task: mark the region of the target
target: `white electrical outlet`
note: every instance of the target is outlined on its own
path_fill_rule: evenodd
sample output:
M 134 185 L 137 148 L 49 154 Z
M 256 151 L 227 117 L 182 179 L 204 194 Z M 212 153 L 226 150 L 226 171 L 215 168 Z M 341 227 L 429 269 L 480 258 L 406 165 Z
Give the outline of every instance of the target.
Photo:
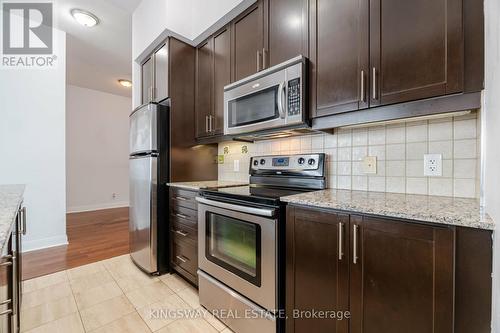
M 238 160 L 234 160 L 233 167 L 234 172 L 239 172 L 240 168 L 240 161 Z
M 377 157 L 375 156 L 366 156 L 363 161 L 363 170 L 365 174 L 376 174 L 377 172 Z
M 437 177 L 442 176 L 442 155 L 440 154 L 425 154 L 424 157 L 424 175 L 427 176 L 432 176 Z

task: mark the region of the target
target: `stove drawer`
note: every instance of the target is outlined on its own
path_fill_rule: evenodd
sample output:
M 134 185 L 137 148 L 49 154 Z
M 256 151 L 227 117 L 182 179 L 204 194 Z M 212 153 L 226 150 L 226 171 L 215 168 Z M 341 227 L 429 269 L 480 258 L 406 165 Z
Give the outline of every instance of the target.
M 172 249 L 172 263 L 175 265 L 180 267 L 188 272 L 194 276 L 197 274 L 198 262 L 197 247 L 184 241 L 179 241 L 176 236 L 173 240 Z
M 179 206 L 195 210 L 197 209 L 197 204 L 195 199 L 198 193 L 197 191 L 193 191 L 185 190 L 177 188 L 170 188 L 170 197 L 172 205 L 173 206 Z

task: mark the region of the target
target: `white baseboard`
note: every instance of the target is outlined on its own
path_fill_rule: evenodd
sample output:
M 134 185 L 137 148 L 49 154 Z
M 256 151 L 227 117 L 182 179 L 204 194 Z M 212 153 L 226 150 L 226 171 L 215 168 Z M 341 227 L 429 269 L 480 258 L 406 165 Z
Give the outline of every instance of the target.
M 104 204 L 94 205 L 85 205 L 79 206 L 67 207 L 67 213 L 75 213 L 93 211 L 106 209 L 119 208 L 126 207 L 130 206 L 128 201 L 124 201 L 122 202 L 116 202 Z
M 46 238 L 34 240 L 23 240 L 22 247 L 23 245 L 23 252 L 28 252 L 57 246 L 68 245 L 67 234 Z

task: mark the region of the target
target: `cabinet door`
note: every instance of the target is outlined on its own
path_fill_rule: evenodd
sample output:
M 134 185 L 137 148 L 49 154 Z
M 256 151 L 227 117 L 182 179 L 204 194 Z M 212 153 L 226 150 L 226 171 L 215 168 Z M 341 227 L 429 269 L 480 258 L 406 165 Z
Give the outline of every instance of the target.
M 197 48 L 196 57 L 196 86 L 195 91 L 196 137 L 203 137 L 209 135 L 209 118 L 212 113 L 212 92 L 213 72 L 212 39 L 210 39 Z
M 280 63 L 301 54 L 308 57 L 308 0 L 268 0 L 268 14 L 264 16 L 268 17 L 268 49 L 264 56 L 266 68 Z
M 317 117 L 360 109 L 368 107 L 367 92 L 369 75 L 368 70 L 369 54 L 368 13 L 369 5 L 368 0 L 312 0 L 310 9 L 311 31 L 310 39 L 311 45 L 310 67 L 311 77 L 311 103 L 312 117 Z
M 213 38 L 214 75 L 214 103 L 212 127 L 212 134 L 222 134 L 224 127 L 224 86 L 231 82 L 231 69 L 230 64 L 231 54 L 230 31 L 229 27 L 227 27 L 217 33 Z
M 153 92 L 152 90 L 153 78 L 153 60 L 154 59 L 150 58 L 143 63 L 141 71 L 142 97 L 141 99 L 143 104 L 151 101 Z
M 154 101 L 158 102 L 168 97 L 168 46 L 165 44 L 164 46 L 157 50 L 154 54 Z
M 255 73 L 263 69 L 263 57 L 262 53 L 264 48 L 264 5 L 262 0 L 260 0 L 232 22 L 233 73 L 233 81 L 237 81 Z
M 286 309 L 288 318 L 286 324 L 286 333 L 308 333 L 312 332 L 325 333 L 348 332 L 348 320 L 320 319 L 312 319 L 305 316 L 294 316 L 294 310 L 303 311 L 321 310 L 330 311 L 348 311 L 348 295 L 349 283 L 348 266 L 349 250 L 347 233 L 349 221 L 348 215 L 337 214 L 293 207 L 288 206 L 287 211 L 286 236 Z
M 351 226 L 350 235 L 351 239 L 350 282 L 351 333 L 412 333 L 453 332 L 454 272 L 454 228 L 428 226 L 375 218 L 351 216 Z
M 462 15 L 462 0 L 371 0 L 370 5 L 370 76 L 371 74 L 370 105 L 376 105 L 396 103 L 459 92 L 463 90 L 463 38 Z

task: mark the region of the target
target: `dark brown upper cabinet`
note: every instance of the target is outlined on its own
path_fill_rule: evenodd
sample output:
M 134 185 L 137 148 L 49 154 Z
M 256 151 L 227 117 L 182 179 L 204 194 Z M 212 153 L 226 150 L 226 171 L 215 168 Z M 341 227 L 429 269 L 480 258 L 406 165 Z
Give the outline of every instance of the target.
M 196 137 L 201 138 L 223 134 L 224 118 L 224 103 L 223 99 L 224 87 L 231 82 L 231 42 L 230 27 L 226 26 L 220 30 L 197 48 L 196 67 Z
M 351 216 L 350 233 L 350 302 L 351 320 L 350 333 L 375 332 L 394 333 L 453 332 L 454 284 L 454 259 L 455 229 L 451 227 L 438 227 L 414 224 L 378 218 Z
M 265 23 L 267 32 L 266 36 L 267 40 L 265 43 L 267 47 L 263 50 L 264 68 L 276 65 L 294 57 L 300 55 L 308 56 L 308 24 L 309 20 L 308 13 L 308 0 L 267 0 L 266 8 L 267 12 L 264 16 L 268 19 Z
M 168 53 L 168 48 L 167 44 L 161 47 L 161 48 L 154 52 L 154 101 L 158 102 L 168 97 L 168 66 L 169 62 Z
M 310 100 L 312 117 L 316 117 L 355 110 L 368 107 L 369 53 L 369 29 L 368 22 L 369 0 L 312 0 L 310 11 L 311 28 L 310 35 L 311 46 L 310 55 L 310 78 L 311 96 Z
M 268 58 L 262 53 L 265 52 L 264 35 L 264 9 L 265 5 L 264 0 L 259 0 L 234 20 L 231 25 L 232 37 L 231 36 L 232 48 L 232 81 L 237 81 L 258 72 L 267 66 L 265 59 Z
M 209 129 L 212 112 L 213 68 L 212 43 L 212 39 L 210 39 L 198 46 L 196 53 L 196 68 L 195 101 L 196 129 L 196 137 L 198 138 L 210 135 L 210 131 Z
M 214 73 L 214 78 L 213 115 L 212 127 L 211 129 L 213 134 L 218 135 L 223 134 L 224 126 L 224 86 L 228 85 L 231 81 L 231 69 L 230 65 L 231 59 L 231 39 L 229 26 L 227 26 L 214 35 L 213 40 Z
M 149 102 L 158 102 L 168 97 L 168 45 L 164 43 L 161 47 L 154 51 L 152 55 L 143 62 L 141 72 L 142 91 L 141 98 L 142 104 Z
M 152 56 L 144 62 L 141 67 L 141 104 L 149 102 L 153 100 L 153 76 L 154 78 L 153 69 L 153 63 L 154 61 Z
M 330 319 L 314 320 L 305 317 L 293 319 L 293 310 L 309 311 L 313 309 L 319 311 L 349 311 L 349 248 L 345 237 L 349 224 L 349 215 L 327 213 L 314 210 L 289 208 L 287 217 L 286 230 L 287 261 L 286 268 L 286 293 L 287 305 L 286 312 L 289 319 L 286 323 L 286 333 L 313 332 L 348 332 L 348 320 L 340 321 Z
M 472 0 L 340 0 L 336 1 L 312 0 L 310 8 L 310 54 L 311 92 L 310 105 L 313 118 L 380 106 L 413 101 L 465 92 L 481 91 L 483 73 L 481 60 L 483 52 L 482 43 L 475 41 L 483 38 L 481 31 L 473 27 L 482 26 L 481 4 Z M 372 117 L 370 121 L 378 120 Z
M 370 8 L 370 105 L 374 106 L 397 103 L 443 95 L 463 92 L 464 56 L 464 42 L 462 14 L 462 0 L 421 0 L 417 1 L 405 0 L 371 0 Z

